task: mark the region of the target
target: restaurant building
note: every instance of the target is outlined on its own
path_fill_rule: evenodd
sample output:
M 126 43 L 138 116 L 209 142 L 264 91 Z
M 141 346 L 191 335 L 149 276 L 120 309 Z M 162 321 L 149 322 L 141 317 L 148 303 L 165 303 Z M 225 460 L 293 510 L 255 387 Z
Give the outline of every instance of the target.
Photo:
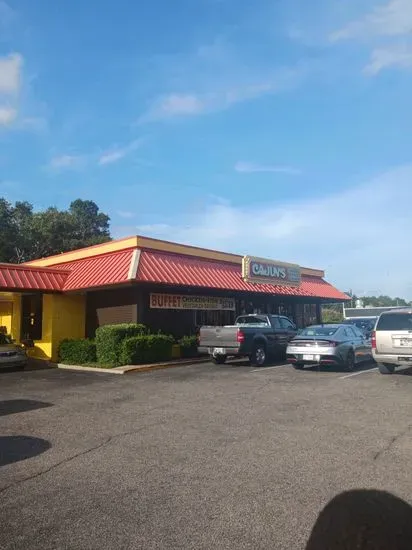
M 31 340 L 35 343 L 32 353 L 35 357 L 57 360 L 59 343 L 65 338 L 93 338 L 97 327 L 107 324 L 130 322 L 144 323 L 153 331 L 160 330 L 178 337 L 195 333 L 202 324 L 220 325 L 233 323 L 237 315 L 245 313 L 270 313 L 287 315 L 300 327 L 321 321 L 321 304 L 347 301 L 348 297 L 324 280 L 324 271 L 276 261 L 226 253 L 138 236 L 134 236 L 18 265 L 0 263 L 0 326 L 17 341 Z

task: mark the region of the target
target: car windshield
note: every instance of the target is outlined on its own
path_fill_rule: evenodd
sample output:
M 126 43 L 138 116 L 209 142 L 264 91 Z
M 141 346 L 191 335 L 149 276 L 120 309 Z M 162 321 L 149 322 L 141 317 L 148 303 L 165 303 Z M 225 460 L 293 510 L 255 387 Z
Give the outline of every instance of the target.
M 248 316 L 246 317 L 239 317 L 236 322 L 236 325 L 258 326 L 262 326 L 265 327 L 269 326 L 267 320 L 264 319 L 266 318 L 261 318 L 252 316 Z
M 299 337 L 304 336 L 330 336 L 336 333 L 339 327 L 325 326 L 311 326 L 313 327 L 308 327 L 299 332 Z
M 7 345 L 12 343 L 10 339 L 7 335 L 3 334 L 0 333 L 0 345 Z
M 357 327 L 362 330 L 372 330 L 376 321 L 376 317 L 375 319 L 350 319 L 345 321 L 345 324 L 351 324 Z
M 376 330 L 385 331 L 412 331 L 412 313 L 389 313 L 381 316 L 378 322 Z

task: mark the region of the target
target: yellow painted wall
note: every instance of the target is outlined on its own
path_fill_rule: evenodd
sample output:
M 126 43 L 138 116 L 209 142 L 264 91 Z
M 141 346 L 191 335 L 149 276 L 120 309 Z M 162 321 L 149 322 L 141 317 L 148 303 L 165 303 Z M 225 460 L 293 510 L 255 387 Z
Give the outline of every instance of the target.
M 6 326 L 7 334 L 11 334 L 12 326 L 13 304 L 13 302 L 9 301 L 0 301 L 0 326 Z
M 13 294 L 13 312 L 11 322 L 11 334 L 12 338 L 18 342 L 20 341 L 21 331 L 21 294 Z
M 43 295 L 42 341 L 35 341 L 35 348 L 29 351 L 30 356 L 41 359 L 56 361 L 58 360 L 58 350 L 60 342 L 66 338 L 85 338 L 85 317 L 86 309 L 85 296 L 77 295 L 56 295 Z

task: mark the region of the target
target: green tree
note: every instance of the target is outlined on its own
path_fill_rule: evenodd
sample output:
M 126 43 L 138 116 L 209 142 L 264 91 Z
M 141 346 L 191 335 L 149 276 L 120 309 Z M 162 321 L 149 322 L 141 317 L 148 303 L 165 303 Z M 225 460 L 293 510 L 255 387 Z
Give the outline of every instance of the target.
M 16 202 L 14 206 L 4 199 L 0 199 L 0 262 L 6 262 L 19 263 L 42 257 L 53 255 L 83 247 L 101 243 L 110 240 L 109 223 L 109 216 L 99 211 L 99 207 L 92 201 L 79 199 L 71 203 L 69 209 L 61 211 L 54 207 L 50 207 L 42 211 L 34 212 L 32 204 L 25 202 Z
M 14 241 L 15 237 L 14 233 L 13 214 L 13 207 L 8 201 L 3 198 L 0 198 L 0 262 L 8 262 L 13 257 Z
M 13 256 L 11 259 L 13 262 L 20 263 L 27 261 L 32 258 L 33 242 L 33 206 L 27 202 L 16 202 L 13 211 L 14 239 L 13 238 L 14 245 Z
M 30 255 L 31 259 L 43 257 L 61 253 L 72 249 L 70 245 L 71 241 L 71 234 L 73 230 L 73 226 L 70 214 L 64 211 L 59 211 L 56 207 L 51 207 L 42 212 L 34 213 L 32 221 L 32 239 Z
M 343 316 L 342 309 L 337 310 L 336 308 L 331 308 L 325 305 L 322 309 L 322 322 L 326 324 L 329 323 L 338 323 L 343 321 Z
M 77 199 L 70 204 L 69 211 L 71 218 L 72 227 L 71 236 L 72 241 L 70 245 L 74 249 L 83 246 L 88 246 L 101 243 L 110 240 L 109 223 L 109 216 L 99 211 L 97 204 L 90 200 L 85 200 Z

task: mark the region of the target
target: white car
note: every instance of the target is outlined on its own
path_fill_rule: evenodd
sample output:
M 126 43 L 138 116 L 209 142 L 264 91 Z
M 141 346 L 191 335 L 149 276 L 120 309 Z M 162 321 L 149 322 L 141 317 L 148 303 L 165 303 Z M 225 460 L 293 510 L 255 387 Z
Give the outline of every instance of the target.
M 376 324 L 375 329 L 372 334 L 372 348 L 373 356 L 378 366 L 380 373 L 385 374 L 392 374 L 397 366 L 412 366 L 412 308 L 404 308 L 387 311 L 381 314 Z
M 9 368 L 13 367 L 20 368 L 24 368 L 27 364 L 28 360 L 27 355 L 25 349 L 21 346 L 14 343 L 7 335 L 0 333 L 0 368 Z

